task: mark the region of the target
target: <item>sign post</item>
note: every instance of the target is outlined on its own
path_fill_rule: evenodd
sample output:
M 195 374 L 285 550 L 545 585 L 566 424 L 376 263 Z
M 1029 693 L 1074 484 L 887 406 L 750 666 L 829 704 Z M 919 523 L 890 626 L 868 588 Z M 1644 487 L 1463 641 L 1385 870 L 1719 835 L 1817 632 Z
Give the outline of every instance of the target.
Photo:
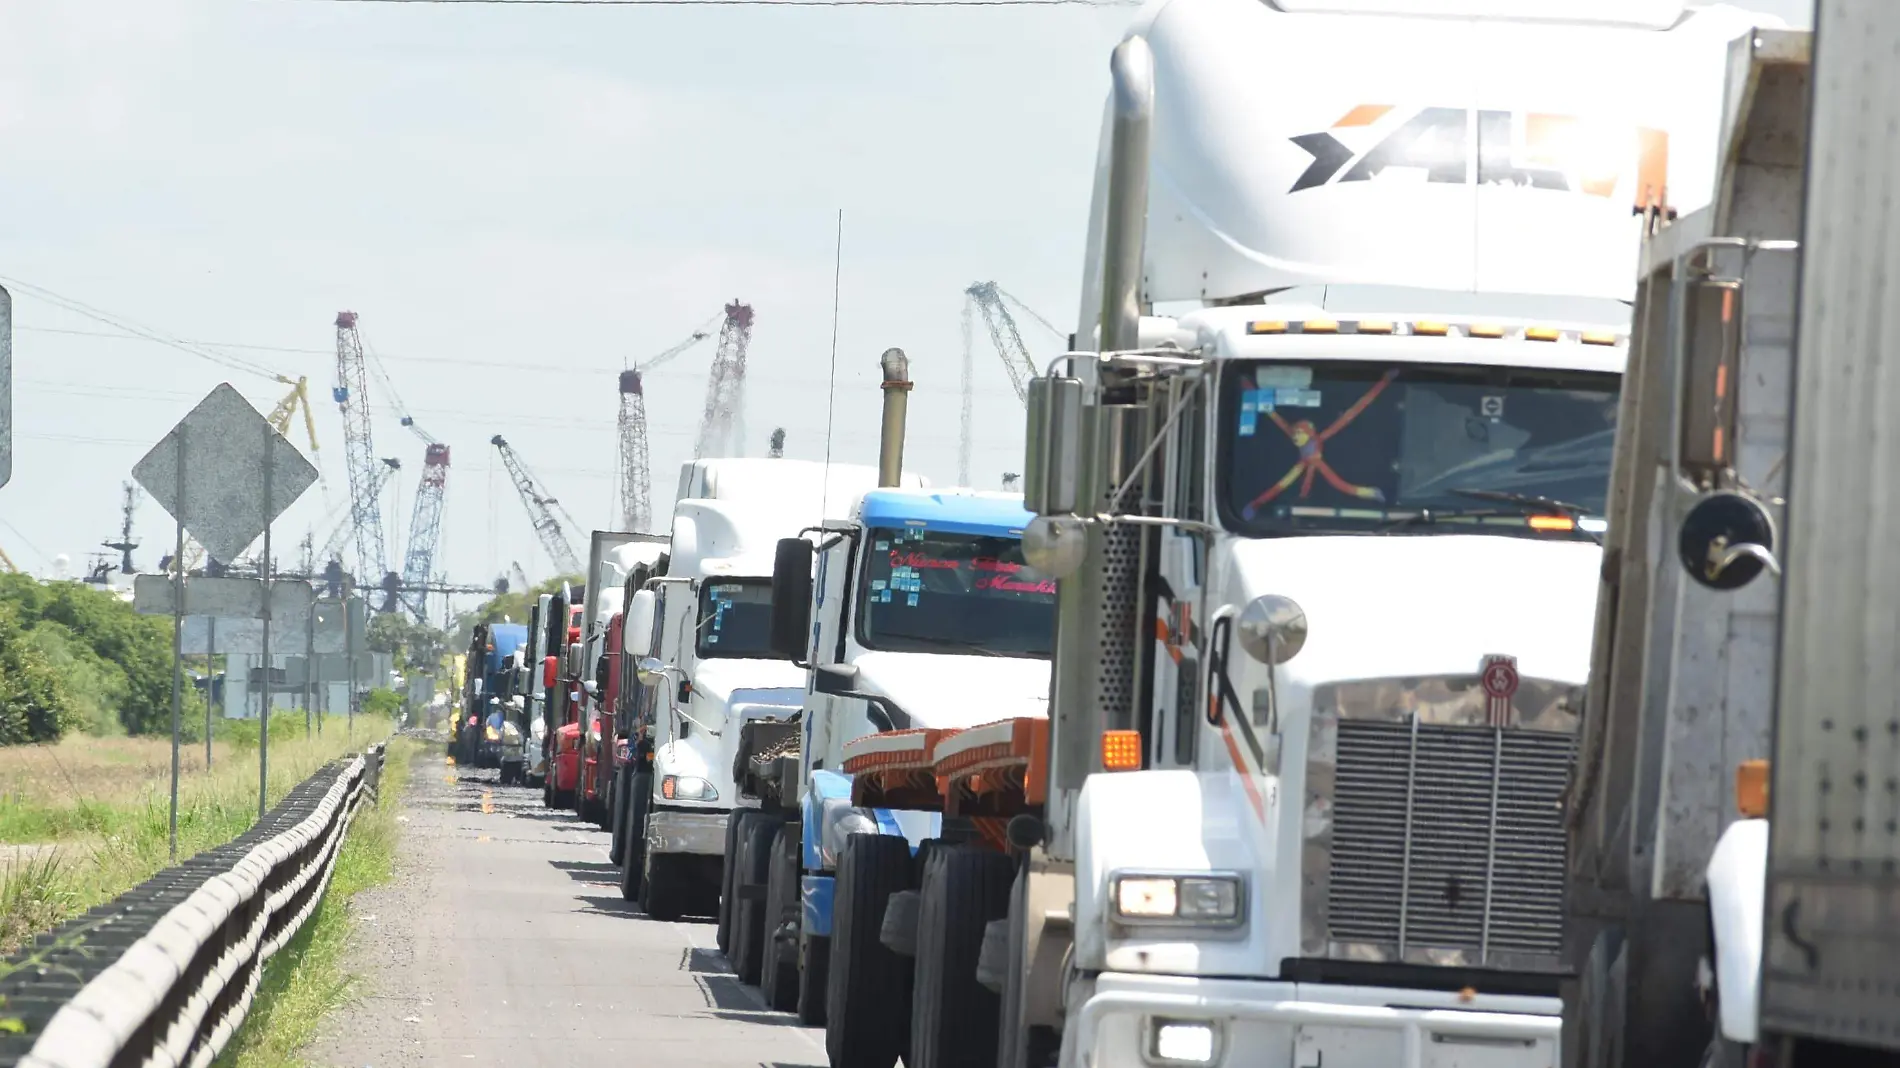
M 11 296 L 4 287 L 0 287 L 0 488 L 10 481 L 12 456 L 11 435 Z

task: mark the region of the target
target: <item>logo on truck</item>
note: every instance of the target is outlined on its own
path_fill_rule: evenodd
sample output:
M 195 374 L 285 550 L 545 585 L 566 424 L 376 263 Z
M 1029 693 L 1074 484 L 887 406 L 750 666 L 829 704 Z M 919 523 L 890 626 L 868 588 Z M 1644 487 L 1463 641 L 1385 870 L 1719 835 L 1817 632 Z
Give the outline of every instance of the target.
M 1287 192 L 1381 178 L 1388 169 L 1399 169 L 1430 183 L 1502 185 L 1566 192 L 1608 199 L 1626 188 L 1637 210 L 1662 205 L 1667 192 L 1668 132 L 1647 127 L 1615 126 L 1562 114 L 1423 106 L 1409 113 L 1392 105 L 1358 105 L 1324 131 L 1298 135 L 1289 139 L 1313 159 Z

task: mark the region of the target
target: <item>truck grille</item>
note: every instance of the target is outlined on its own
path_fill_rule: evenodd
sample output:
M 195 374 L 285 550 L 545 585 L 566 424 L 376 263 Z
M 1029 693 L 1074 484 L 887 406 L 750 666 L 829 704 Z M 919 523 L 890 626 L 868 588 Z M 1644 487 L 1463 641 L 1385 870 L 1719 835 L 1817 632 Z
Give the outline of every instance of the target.
M 1567 732 L 1341 718 L 1336 723 L 1329 855 L 1324 886 L 1328 955 L 1439 964 L 1541 969 L 1555 964 L 1562 946 L 1565 845 L 1563 801 L 1575 740 Z

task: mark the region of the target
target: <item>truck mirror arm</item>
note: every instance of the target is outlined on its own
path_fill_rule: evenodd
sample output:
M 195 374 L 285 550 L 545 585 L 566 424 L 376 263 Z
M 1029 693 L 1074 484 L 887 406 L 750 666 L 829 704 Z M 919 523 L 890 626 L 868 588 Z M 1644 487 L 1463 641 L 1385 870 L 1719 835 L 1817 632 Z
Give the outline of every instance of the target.
M 837 692 L 833 696 L 862 700 L 867 703 L 866 715 L 877 728 L 880 733 L 911 729 L 914 722 L 909 714 L 893 701 L 884 696 L 855 690 Z

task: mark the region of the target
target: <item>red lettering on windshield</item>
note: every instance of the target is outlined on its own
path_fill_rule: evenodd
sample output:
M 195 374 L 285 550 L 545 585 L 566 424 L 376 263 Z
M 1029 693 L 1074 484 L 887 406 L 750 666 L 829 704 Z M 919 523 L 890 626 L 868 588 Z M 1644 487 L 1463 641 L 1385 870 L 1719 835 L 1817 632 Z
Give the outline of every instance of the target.
M 1003 592 L 1041 594 L 1053 595 L 1057 592 L 1054 580 L 1048 579 L 1037 581 L 1016 581 L 1000 576 L 979 578 L 974 585 L 977 590 L 991 590 Z
M 889 555 L 890 567 L 907 567 L 921 569 L 940 569 L 955 570 L 961 565 L 956 561 L 930 558 L 914 551 L 906 553 L 893 549 Z
M 1023 565 L 992 558 L 979 558 L 973 560 L 973 568 L 978 571 L 991 571 L 1009 573 L 1014 573 L 1022 570 Z

